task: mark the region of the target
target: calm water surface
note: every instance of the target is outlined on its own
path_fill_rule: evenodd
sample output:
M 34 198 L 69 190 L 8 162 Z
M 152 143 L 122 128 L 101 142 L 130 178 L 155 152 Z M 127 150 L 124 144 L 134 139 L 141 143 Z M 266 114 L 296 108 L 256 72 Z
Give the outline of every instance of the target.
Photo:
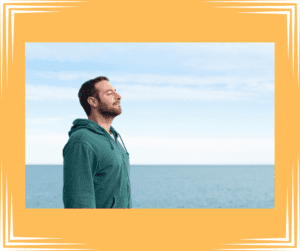
M 274 208 L 274 165 L 234 165 L 178 165 L 173 166 L 159 165 L 131 165 L 131 169 L 130 176 L 133 208 Z M 26 208 L 63 208 L 62 196 L 63 180 L 63 165 L 26 165 Z

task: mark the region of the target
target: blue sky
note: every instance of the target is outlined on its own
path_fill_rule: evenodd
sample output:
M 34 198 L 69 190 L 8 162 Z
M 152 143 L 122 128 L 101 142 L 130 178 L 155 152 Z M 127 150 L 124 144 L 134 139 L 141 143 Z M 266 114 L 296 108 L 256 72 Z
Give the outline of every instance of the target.
M 274 164 L 274 43 L 26 43 L 26 164 L 63 164 L 62 150 L 68 139 L 68 132 L 75 118 L 87 118 L 77 96 L 80 87 L 85 81 L 98 76 L 106 76 L 122 97 L 121 104 L 123 112 L 113 120 L 112 126 L 120 133 L 129 152 L 131 164 Z

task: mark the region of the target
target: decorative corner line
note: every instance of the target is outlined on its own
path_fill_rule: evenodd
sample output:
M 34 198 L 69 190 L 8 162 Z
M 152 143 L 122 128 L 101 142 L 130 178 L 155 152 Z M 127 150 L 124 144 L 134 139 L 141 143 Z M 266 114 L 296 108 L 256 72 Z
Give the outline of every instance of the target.
M 292 29 L 292 54 L 293 76 L 295 76 L 295 36 L 297 43 L 297 53 L 298 51 L 297 58 L 297 80 L 298 88 L 299 90 L 300 72 L 300 66 L 299 53 L 300 49 L 299 44 L 299 25 L 300 13 L 299 15 L 300 9 L 300 2 L 298 1 L 293 2 L 292 4 L 296 4 L 297 8 L 297 17 L 295 14 L 296 10 L 295 5 L 292 5 L 286 1 L 246 1 L 241 0 L 239 1 L 206 1 L 213 3 L 213 2 L 228 3 L 249 3 L 256 4 L 260 3 L 262 4 L 269 3 L 267 4 L 273 3 L 280 4 L 284 3 L 286 5 L 280 5 L 282 6 L 276 5 L 264 5 L 259 6 L 255 5 L 243 6 L 238 5 L 234 6 L 217 6 L 213 8 L 220 8 L 251 9 L 270 9 L 273 11 L 254 11 L 240 12 L 238 13 L 255 14 L 273 14 L 286 15 L 287 19 L 287 54 L 289 60 L 290 50 L 290 29 Z M 285 9 L 289 11 L 276 11 L 276 9 Z M 297 30 L 296 32 L 295 25 L 297 23 Z
M 5 181 L 4 183 L 3 166 L 1 162 L 0 171 L 0 197 L 1 195 L 0 204 L 0 215 L 1 219 L 0 228 L 0 250 L 25 250 L 29 251 L 34 250 L 95 250 L 97 249 L 83 248 L 35 248 L 31 247 L 25 248 L 16 248 L 16 246 L 36 246 L 57 245 L 55 246 L 64 245 L 85 245 L 88 243 L 47 243 L 31 242 L 29 241 L 36 240 L 63 239 L 61 238 L 55 238 L 33 237 L 18 237 L 14 236 L 13 229 L 13 197 L 11 191 L 11 196 L 10 211 L 8 205 L 8 186 L 7 175 L 5 175 Z M 4 197 L 5 199 L 5 215 L 4 212 Z M 14 242 L 10 240 L 17 240 L 20 242 Z M 10 219 L 10 223 L 8 219 Z M 9 216 L 10 212 L 10 217 Z
M 66 3 L 74 4 L 75 3 L 79 3 L 90 2 L 87 0 L 77 0 L 79 1 L 73 0 L 66 0 L 62 1 L 58 0 L 48 1 L 50 0 L 42 1 L 44 0 L 39 1 L 35 0 L 30 1 L 30 0 L 21 1 L 17 0 L 16 1 L 12 0 L 0 0 L 0 32 L 1 36 L 0 41 L 0 48 L 1 52 L 0 55 L 1 59 L 0 68 L 0 91 L 1 95 L 0 98 L 2 98 L 2 90 L 4 79 L 8 85 L 8 72 L 9 50 L 9 46 L 13 47 L 12 48 L 11 53 L 12 62 L 13 60 L 14 34 L 14 14 L 23 13 L 58 12 L 60 11 L 51 11 L 33 10 L 29 11 L 21 10 L 14 10 L 14 8 L 23 9 L 29 8 L 33 9 L 52 8 L 73 8 L 79 6 L 53 6 L 48 4 Z M 47 4 L 49 5 L 44 5 L 34 6 L 29 4 L 38 4 Z M 10 38 L 7 32 L 11 31 L 11 36 Z M 6 78 L 2 77 L 4 72 L 6 73 Z M 9 45 L 9 38 L 11 39 L 11 45 Z M 28 4 L 26 5 L 17 5 L 19 4 Z M 5 50 L 3 49 L 5 44 Z
M 292 165 L 292 208 L 291 217 L 292 221 L 291 228 L 291 241 L 289 237 L 290 236 L 289 213 L 288 202 L 289 204 L 288 194 L 288 190 L 287 193 L 286 220 L 286 234 L 285 238 L 274 238 L 252 239 L 242 239 L 245 240 L 268 241 L 279 241 L 276 243 L 268 242 L 262 243 L 264 242 L 258 243 L 248 243 L 222 244 L 225 245 L 233 245 L 260 246 L 264 245 L 265 246 L 273 246 L 274 248 L 247 248 L 217 249 L 213 250 L 262 250 L 266 251 L 271 250 L 296 251 L 299 250 L 300 244 L 300 234 L 299 227 L 300 223 L 299 214 L 300 199 L 299 190 L 299 154 L 298 157 L 298 166 L 296 176 L 297 174 L 297 195 L 296 193 L 297 201 L 297 211 L 296 218 L 297 224 L 295 228 L 294 195 L 294 168 Z M 276 248 L 276 246 L 281 246 L 279 247 Z

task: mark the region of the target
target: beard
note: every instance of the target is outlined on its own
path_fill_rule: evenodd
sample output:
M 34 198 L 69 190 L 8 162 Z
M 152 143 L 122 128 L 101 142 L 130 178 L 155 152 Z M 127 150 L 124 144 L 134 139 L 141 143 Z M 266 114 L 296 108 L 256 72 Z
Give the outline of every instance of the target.
M 121 114 L 122 112 L 122 110 L 120 106 L 115 104 L 111 105 L 106 104 L 101 102 L 100 99 L 98 99 L 100 104 L 98 110 L 99 113 L 104 117 L 113 117 L 113 118 Z M 117 103 L 119 103 L 118 101 Z

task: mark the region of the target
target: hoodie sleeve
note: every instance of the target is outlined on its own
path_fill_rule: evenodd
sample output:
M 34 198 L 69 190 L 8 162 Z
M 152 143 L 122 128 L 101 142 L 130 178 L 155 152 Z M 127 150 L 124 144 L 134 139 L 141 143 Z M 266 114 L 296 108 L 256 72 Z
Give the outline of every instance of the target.
M 64 159 L 63 170 L 63 202 L 65 208 L 96 208 L 95 195 L 93 179 L 93 153 L 87 144 L 76 142 L 70 145 L 66 150 L 63 155 Z

